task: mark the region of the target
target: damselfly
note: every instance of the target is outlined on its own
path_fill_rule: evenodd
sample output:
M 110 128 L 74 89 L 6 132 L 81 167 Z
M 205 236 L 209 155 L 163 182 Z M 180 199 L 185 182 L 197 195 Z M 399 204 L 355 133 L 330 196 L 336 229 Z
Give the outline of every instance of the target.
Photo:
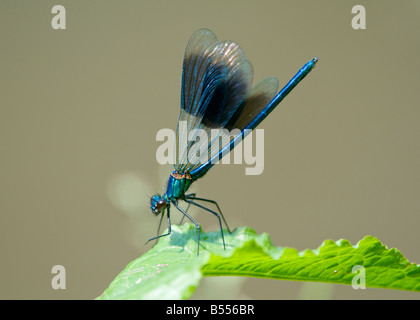
M 198 232 L 197 241 L 197 256 L 199 252 L 201 227 L 188 213 L 188 207 L 185 211 L 179 205 L 180 200 L 209 212 L 218 217 L 223 244 L 225 246 L 222 224 L 223 220 L 229 232 L 230 230 L 219 206 L 216 201 L 197 197 L 195 193 L 186 194 L 192 183 L 206 174 L 212 166 L 234 147 L 250 131 L 256 128 L 285 97 L 316 65 L 318 58 L 314 58 L 303 66 L 278 94 L 278 80 L 273 77 L 264 79 L 251 88 L 253 77 L 252 67 L 241 48 L 233 41 L 219 41 L 212 31 L 205 29 L 200 29 L 194 33 L 190 39 L 186 48 L 183 65 L 181 96 L 181 108 L 177 128 L 176 138 L 174 171 L 170 174 L 166 192 L 163 196 L 157 194 L 151 198 L 151 210 L 156 215 L 161 215 L 160 226 L 165 213 L 168 221 L 168 232 L 149 239 L 148 242 L 171 234 L 171 228 L 170 209 L 172 205 L 195 224 Z M 210 138 L 203 141 L 185 139 L 196 129 L 204 130 Z M 197 202 L 206 202 L 216 205 L 218 212 L 212 210 Z M 233 129 L 239 129 L 237 136 L 232 136 Z M 217 135 L 211 134 L 215 129 L 220 129 Z M 220 148 L 211 148 L 215 142 Z M 194 161 L 190 160 L 192 152 L 195 156 Z M 181 123 L 185 129 L 181 131 Z

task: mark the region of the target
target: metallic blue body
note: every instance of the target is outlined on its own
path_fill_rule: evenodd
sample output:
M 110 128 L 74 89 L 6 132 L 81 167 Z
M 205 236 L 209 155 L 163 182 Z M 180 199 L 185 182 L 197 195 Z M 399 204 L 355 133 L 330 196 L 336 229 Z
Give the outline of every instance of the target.
M 294 88 L 315 66 L 319 58 L 314 58 L 303 66 L 298 72 L 264 109 L 260 113 L 255 119 L 249 123 L 247 127 L 242 130 L 242 134 L 238 136 L 228 145 L 218 153 L 219 154 L 214 157 L 219 158 L 225 150 L 228 147 L 231 151 L 235 145 L 236 140 L 244 138 L 246 129 L 251 130 L 255 129 Z M 213 158 L 208 161 L 192 172 L 189 176 L 184 173 L 180 173 L 172 172 L 169 178 L 165 195 L 162 198 L 169 204 L 170 201 L 175 201 L 183 198 L 186 192 L 189 188 L 192 182 L 204 176 L 207 172 L 214 164 Z M 160 199 L 156 198 L 156 202 Z
M 176 200 L 181 199 L 184 197 L 185 193 L 193 182 L 191 178 L 189 178 L 184 175 L 178 178 L 174 176 L 177 173 L 173 172 L 170 176 L 168 182 L 167 189 L 165 195 L 169 200 Z

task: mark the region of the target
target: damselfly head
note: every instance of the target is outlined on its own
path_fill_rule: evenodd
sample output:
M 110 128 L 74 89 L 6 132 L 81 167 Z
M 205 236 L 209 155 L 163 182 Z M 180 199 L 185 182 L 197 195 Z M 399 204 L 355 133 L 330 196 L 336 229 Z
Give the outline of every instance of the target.
M 167 208 L 168 204 L 164 198 L 159 195 L 156 195 L 151 198 L 151 208 L 153 214 L 158 215 L 162 212 Z

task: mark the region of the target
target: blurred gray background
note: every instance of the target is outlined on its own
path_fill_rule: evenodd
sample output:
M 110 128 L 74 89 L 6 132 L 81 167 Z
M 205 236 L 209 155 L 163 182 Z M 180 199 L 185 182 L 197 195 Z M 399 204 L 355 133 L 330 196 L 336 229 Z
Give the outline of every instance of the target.
M 144 243 L 155 234 L 159 219 L 150 214 L 148 196 L 164 190 L 171 166 L 160 166 L 156 160 L 156 132 L 163 128 L 175 128 L 179 112 L 181 67 L 186 44 L 193 32 L 202 27 L 212 29 L 221 40 L 233 40 L 240 45 L 253 65 L 255 82 L 267 76 L 277 76 L 282 86 L 311 58 L 318 56 L 320 60 L 316 68 L 259 127 L 265 129 L 265 170 L 261 176 L 245 176 L 245 165 L 218 165 L 192 187 L 200 196 L 217 200 L 231 227 L 252 226 L 258 233 L 267 232 L 276 246 L 315 249 L 326 239 L 349 239 L 354 245 L 366 235 L 376 236 L 389 247 L 396 247 L 411 261 L 420 263 L 418 226 L 420 221 L 419 62 L 420 2 L 370 1 L 365 4 L 367 15 L 366 30 L 354 30 L 351 26 L 353 1 L 149 1 L 4 1 L 0 1 L 0 173 L 0 299 L 92 299 L 97 297 L 126 265 L 149 249 Z M 349 286 L 242 278 L 216 278 L 205 278 L 193 298 L 250 299 L 418 299 L 419 295 L 411 292 L 375 289 L 355 290 Z M 67 30 L 53 30 L 51 9 L 55 4 L 65 5 L 67 21 Z M 66 291 L 51 288 L 52 266 L 60 264 L 67 270 Z M 212 215 L 191 211 L 206 231 L 217 230 L 217 222 Z M 180 214 L 173 213 L 174 224 L 180 220 Z

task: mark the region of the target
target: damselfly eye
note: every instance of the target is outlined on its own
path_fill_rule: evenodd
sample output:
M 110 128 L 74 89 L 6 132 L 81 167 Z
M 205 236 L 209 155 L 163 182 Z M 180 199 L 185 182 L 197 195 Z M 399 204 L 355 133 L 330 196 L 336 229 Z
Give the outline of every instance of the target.
M 151 209 L 154 214 L 157 215 L 164 211 L 168 205 L 166 201 L 162 198 L 159 196 L 157 195 L 151 198 Z
M 166 208 L 167 204 L 165 200 L 161 199 L 163 200 L 158 201 L 156 205 L 157 210 L 161 211 L 162 209 Z

